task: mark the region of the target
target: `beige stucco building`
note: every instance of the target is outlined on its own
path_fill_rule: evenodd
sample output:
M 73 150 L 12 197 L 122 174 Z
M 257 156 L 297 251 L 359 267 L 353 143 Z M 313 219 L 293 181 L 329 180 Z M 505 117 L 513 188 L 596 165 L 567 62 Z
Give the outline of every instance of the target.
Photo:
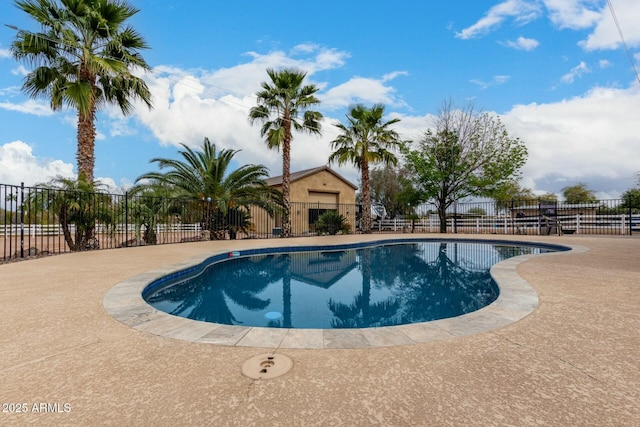
M 290 174 L 291 190 L 290 194 L 292 233 L 296 235 L 307 235 L 315 233 L 315 223 L 318 217 L 328 210 L 334 210 L 346 217 L 352 231 L 355 230 L 356 211 L 355 196 L 356 186 L 326 165 L 296 172 Z M 259 235 L 267 233 L 278 234 L 281 224 L 281 218 L 270 218 L 254 208 L 252 215 L 256 230 Z M 266 183 L 273 188 L 282 189 L 282 176 L 267 178 Z

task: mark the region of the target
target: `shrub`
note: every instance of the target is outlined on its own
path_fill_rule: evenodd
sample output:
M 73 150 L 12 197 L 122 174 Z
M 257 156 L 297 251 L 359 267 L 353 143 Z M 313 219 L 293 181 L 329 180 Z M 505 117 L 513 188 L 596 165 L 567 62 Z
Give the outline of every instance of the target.
M 327 211 L 321 215 L 318 219 L 316 223 L 316 231 L 320 234 L 324 234 L 335 235 L 339 232 L 348 233 L 350 229 L 345 217 L 335 211 Z

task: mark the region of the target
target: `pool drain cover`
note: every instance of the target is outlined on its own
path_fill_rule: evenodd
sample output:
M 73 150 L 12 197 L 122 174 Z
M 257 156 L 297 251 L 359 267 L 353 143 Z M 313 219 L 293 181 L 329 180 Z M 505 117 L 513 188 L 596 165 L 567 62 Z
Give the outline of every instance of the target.
M 242 373 L 246 376 L 253 379 L 271 379 L 283 375 L 291 369 L 293 365 L 293 361 L 289 357 L 279 354 L 263 354 L 251 358 L 244 363 L 242 367 Z

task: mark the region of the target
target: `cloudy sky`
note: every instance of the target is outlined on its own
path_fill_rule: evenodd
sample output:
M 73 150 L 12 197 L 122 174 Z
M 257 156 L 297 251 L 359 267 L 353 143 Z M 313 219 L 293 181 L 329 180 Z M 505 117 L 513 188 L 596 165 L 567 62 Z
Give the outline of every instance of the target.
M 99 113 L 95 175 L 114 186 L 128 186 L 140 175 L 155 168 L 148 161 L 154 157 L 176 157 L 181 142 L 196 148 L 206 136 L 219 147 L 243 150 L 236 156 L 240 163 L 263 163 L 277 176 L 281 173 L 281 153 L 267 150 L 257 127 L 246 119 L 267 68 L 295 67 L 308 72 L 308 82 L 318 85 L 324 119 L 322 137 L 295 134 L 292 151 L 292 171 L 323 165 L 330 154 L 330 143 L 338 134 L 333 124 L 344 119 L 348 105 L 384 103 L 389 116 L 402 119 L 397 128 L 405 139 L 417 139 L 429 126 L 434 115 L 446 99 L 499 115 L 511 135 L 524 140 L 530 152 L 521 183 L 539 193 L 560 191 L 563 187 L 584 181 L 601 198 L 616 197 L 633 185 L 634 174 L 640 170 L 640 86 L 634 68 L 640 69 L 640 3 L 636 0 L 610 0 L 628 50 L 628 54 L 606 0 L 525 0 L 446 2 L 417 2 L 412 0 L 352 2 L 327 0 L 316 5 L 277 7 L 262 1 L 212 2 L 208 0 L 129 0 L 141 11 L 130 21 L 151 46 L 143 55 L 154 70 L 144 76 L 153 94 L 153 111 L 140 106 L 131 117 L 123 117 L 113 108 Z M 38 27 L 7 0 L 0 5 L 0 134 L 0 183 L 31 185 L 57 175 L 75 176 L 76 113 L 70 110 L 52 113 L 46 99 L 28 99 L 19 90 L 29 65 L 16 62 L 8 51 L 16 31 L 5 25 L 36 31 Z M 353 168 L 335 168 L 356 184 L 358 174 Z

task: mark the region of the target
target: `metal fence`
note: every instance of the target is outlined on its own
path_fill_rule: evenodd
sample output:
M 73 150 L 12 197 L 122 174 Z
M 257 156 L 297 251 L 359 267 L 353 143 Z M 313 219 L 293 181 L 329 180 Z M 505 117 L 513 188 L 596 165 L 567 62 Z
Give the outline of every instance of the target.
M 0 184 L 0 249 L 3 261 L 83 250 L 107 249 L 154 244 L 166 244 L 210 240 L 281 237 L 283 216 L 254 206 L 246 210 L 227 202 L 228 209 L 221 210 L 217 201 L 156 197 L 145 195 L 91 193 Z M 605 200 L 592 203 L 573 204 L 536 200 L 518 201 L 506 202 L 469 202 L 452 204 L 446 211 L 444 228 L 447 233 L 498 234 L 524 234 L 533 235 L 557 233 L 627 235 L 640 231 L 640 213 L 625 205 L 622 200 Z M 290 208 L 291 236 L 312 236 L 321 233 L 360 233 L 361 205 L 293 202 Z M 440 217 L 434 204 L 423 204 L 416 207 L 406 207 L 406 214 L 390 218 L 374 218 L 372 226 L 375 233 L 441 232 Z M 327 213 L 340 214 L 339 227 L 326 228 Z

